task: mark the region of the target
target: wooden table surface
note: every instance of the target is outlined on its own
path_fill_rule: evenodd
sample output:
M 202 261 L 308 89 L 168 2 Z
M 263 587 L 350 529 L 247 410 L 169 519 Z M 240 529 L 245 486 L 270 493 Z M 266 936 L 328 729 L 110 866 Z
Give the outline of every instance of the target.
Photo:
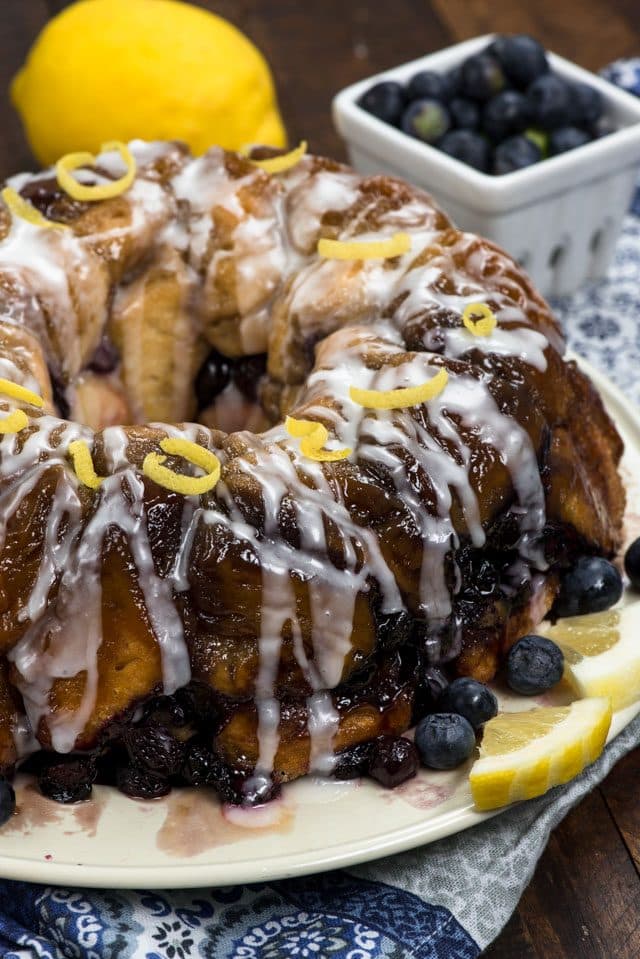
M 291 141 L 307 138 L 313 150 L 342 158 L 343 148 L 330 120 L 330 100 L 336 90 L 357 79 L 468 37 L 489 31 L 530 32 L 556 52 L 593 70 L 616 58 L 640 54 L 640 0 L 469 0 L 214 0 L 199 4 L 229 18 L 256 42 L 272 64 Z M 635 751 L 617 766 L 600 788 L 586 798 L 555 831 L 516 912 L 500 937 L 484 954 L 491 959 L 636 959 L 640 956 L 640 751 Z M 68 4 L 62 0 L 3 0 L 0 27 L 0 117 L 4 133 L 0 139 L 0 177 L 34 165 L 7 94 L 9 79 L 20 65 L 29 45 L 50 16 Z

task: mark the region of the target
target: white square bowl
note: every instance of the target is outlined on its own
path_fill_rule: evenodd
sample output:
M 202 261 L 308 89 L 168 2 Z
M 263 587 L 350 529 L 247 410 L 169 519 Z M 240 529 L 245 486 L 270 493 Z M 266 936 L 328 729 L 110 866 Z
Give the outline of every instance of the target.
M 633 192 L 640 167 L 640 100 L 563 58 L 549 53 L 552 70 L 569 81 L 584 81 L 601 92 L 606 111 L 617 127 L 616 131 L 590 143 L 527 168 L 500 176 L 485 174 L 412 137 L 373 116 L 358 105 L 359 98 L 371 85 L 385 79 L 405 83 L 414 73 L 424 69 L 445 72 L 488 45 L 495 35 L 477 37 L 369 77 L 340 91 L 333 100 L 334 124 L 346 143 L 351 165 L 364 174 L 388 173 L 404 178 L 429 192 L 461 228 L 488 237 L 509 252 L 526 269 L 542 295 L 568 294 L 585 282 L 605 275 Z

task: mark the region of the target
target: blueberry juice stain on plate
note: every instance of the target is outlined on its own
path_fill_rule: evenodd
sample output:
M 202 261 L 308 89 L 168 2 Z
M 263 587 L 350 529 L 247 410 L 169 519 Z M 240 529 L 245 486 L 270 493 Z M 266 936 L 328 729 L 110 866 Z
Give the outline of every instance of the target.
M 14 833 L 29 836 L 37 829 L 54 826 L 61 836 L 85 835 L 89 838 L 95 838 L 99 823 L 108 801 L 108 793 L 95 791 L 91 800 L 71 805 L 62 805 L 42 795 L 33 779 L 28 776 L 19 776 L 16 782 L 16 803 L 15 812 L 2 828 L 2 836 Z
M 161 802 L 166 810 L 165 818 L 156 836 L 157 849 L 174 858 L 188 859 L 214 848 L 251 839 L 257 830 L 278 834 L 286 834 L 292 830 L 295 816 L 294 809 L 282 798 L 273 800 L 264 806 L 249 808 L 235 807 L 220 803 L 213 793 L 205 789 L 193 790 L 174 790 Z

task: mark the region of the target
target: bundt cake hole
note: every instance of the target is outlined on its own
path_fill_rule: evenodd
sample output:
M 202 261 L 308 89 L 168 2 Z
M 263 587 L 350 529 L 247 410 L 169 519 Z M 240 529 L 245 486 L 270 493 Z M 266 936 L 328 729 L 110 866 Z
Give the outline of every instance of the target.
M 255 354 L 232 358 L 212 349 L 199 369 L 194 385 L 198 410 L 195 418 L 205 426 L 222 429 L 226 433 L 247 429 L 256 431 L 271 426 L 259 397 L 260 384 L 266 372 L 266 354 Z
M 244 429 L 262 429 L 271 424 L 259 400 L 260 383 L 266 372 L 266 354 L 254 354 L 231 358 L 212 348 L 197 372 L 193 385 L 194 398 L 192 419 L 209 428 L 218 428 L 228 433 Z M 106 426 L 127 426 L 139 422 L 132 416 L 116 423 L 109 418 L 113 394 L 121 395 L 120 408 L 127 409 L 128 403 L 122 378 L 120 352 L 110 337 L 104 334 L 74 387 L 68 389 L 54 371 L 49 370 L 54 405 L 57 415 L 62 419 L 72 419 L 96 429 Z M 88 389 L 90 393 L 87 418 L 84 404 L 78 401 L 79 391 Z M 98 417 L 104 417 L 104 422 L 95 420 L 96 410 Z M 181 417 L 176 414 L 171 419 L 178 421 Z

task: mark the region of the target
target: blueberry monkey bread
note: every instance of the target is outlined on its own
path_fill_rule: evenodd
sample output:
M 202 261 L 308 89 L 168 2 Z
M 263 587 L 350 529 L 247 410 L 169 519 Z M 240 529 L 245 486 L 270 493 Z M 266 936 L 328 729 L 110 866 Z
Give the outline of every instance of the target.
M 280 157 L 255 150 L 250 158 L 216 149 L 193 159 L 182 144 L 136 142 L 63 158 L 53 170 L 11 177 L 2 193 L 0 216 L 0 772 L 25 762 L 37 765 L 44 790 L 62 800 L 83 798 L 97 775 L 134 795 L 161 795 L 174 783 L 212 783 L 228 801 L 262 801 L 284 782 L 311 772 L 339 774 L 376 736 L 407 731 L 427 700 L 435 676 L 462 674 L 489 681 L 512 642 L 542 619 L 554 600 L 561 572 L 583 554 L 613 555 L 619 545 L 625 494 L 617 470 L 623 446 L 594 389 L 573 362 L 563 359 L 563 338 L 547 306 L 511 258 L 487 241 L 457 230 L 424 192 L 387 176 L 362 177 L 343 165 L 298 150 Z

